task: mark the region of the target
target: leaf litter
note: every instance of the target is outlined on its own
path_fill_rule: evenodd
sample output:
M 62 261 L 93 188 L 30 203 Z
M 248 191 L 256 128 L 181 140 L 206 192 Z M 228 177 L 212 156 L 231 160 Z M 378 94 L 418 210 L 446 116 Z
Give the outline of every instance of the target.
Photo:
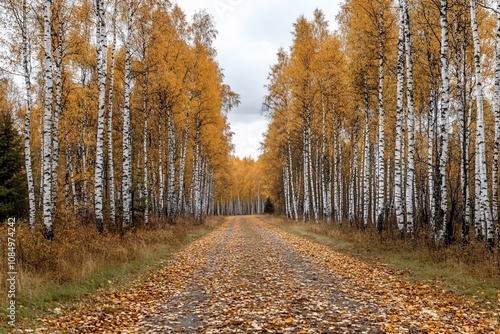
M 145 279 L 126 291 L 108 291 L 58 310 L 56 316 L 38 319 L 41 326 L 34 330 L 18 328 L 15 332 L 45 332 L 68 333 L 89 332 L 112 333 L 364 333 L 500 333 L 500 325 L 492 310 L 483 308 L 471 301 L 426 284 L 408 282 L 403 274 L 393 273 L 380 264 L 369 264 L 336 252 L 328 247 L 284 231 L 255 217 L 232 217 L 211 233 L 187 246 L 162 268 L 154 271 Z

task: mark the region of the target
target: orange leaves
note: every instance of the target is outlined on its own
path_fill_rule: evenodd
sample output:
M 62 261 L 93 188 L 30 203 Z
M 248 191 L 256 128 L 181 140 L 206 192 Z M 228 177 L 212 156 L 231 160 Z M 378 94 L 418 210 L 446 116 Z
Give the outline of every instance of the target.
M 335 252 L 326 246 L 290 234 L 253 218 L 231 218 L 217 230 L 187 247 L 163 268 L 155 271 L 146 279 L 125 292 L 107 292 L 81 303 L 70 310 L 59 311 L 56 319 L 44 319 L 52 330 L 72 331 L 127 332 L 198 332 L 209 333 L 232 332 L 307 333 L 352 333 L 371 332 L 402 333 L 412 332 L 441 333 L 498 333 L 499 324 L 489 311 L 477 307 L 460 297 L 445 292 L 430 285 L 409 283 L 401 273 L 392 273 L 381 265 L 364 263 L 358 260 Z

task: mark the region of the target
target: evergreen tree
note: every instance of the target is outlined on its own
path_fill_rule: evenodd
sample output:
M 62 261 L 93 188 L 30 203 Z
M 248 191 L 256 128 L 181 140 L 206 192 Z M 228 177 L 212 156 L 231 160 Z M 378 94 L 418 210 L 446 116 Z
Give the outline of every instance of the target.
M 28 207 L 27 187 L 24 169 L 24 163 L 22 139 L 20 135 L 16 130 L 11 116 L 9 112 L 3 108 L 0 111 L 0 221 L 4 221 L 9 217 L 14 217 L 18 218 L 26 215 Z
M 269 214 L 275 213 L 274 212 L 274 206 L 270 198 L 271 197 L 267 197 L 265 202 L 264 209 L 264 213 Z

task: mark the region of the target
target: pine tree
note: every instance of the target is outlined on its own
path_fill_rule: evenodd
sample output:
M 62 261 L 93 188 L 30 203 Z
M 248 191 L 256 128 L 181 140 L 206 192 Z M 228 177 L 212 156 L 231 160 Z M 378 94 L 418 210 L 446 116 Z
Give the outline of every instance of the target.
M 15 130 L 14 125 L 10 111 L 4 100 L 4 96 L 0 96 L 0 223 L 10 217 L 20 218 L 25 216 L 28 210 L 28 192 L 24 167 L 22 138 L 19 133 Z

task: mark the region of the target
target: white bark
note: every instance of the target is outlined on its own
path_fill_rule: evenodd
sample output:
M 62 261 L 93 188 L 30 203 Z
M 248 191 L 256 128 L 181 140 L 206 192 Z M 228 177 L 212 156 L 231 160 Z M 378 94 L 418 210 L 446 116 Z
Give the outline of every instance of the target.
M 51 129 L 52 111 L 53 89 L 53 75 L 52 71 L 53 65 L 52 54 L 51 31 L 51 0 L 44 0 L 44 55 L 45 87 L 44 116 L 43 120 L 44 124 L 43 137 L 43 167 L 42 171 L 43 181 L 43 207 L 44 235 L 46 239 L 53 239 L 52 220 L 52 195 L 51 191 L 52 187 L 51 176 L 51 158 L 52 154 L 51 145 L 52 138 Z
M 96 223 L 97 230 L 101 233 L 103 232 L 103 193 L 104 161 L 104 137 L 105 115 L 105 105 L 107 58 L 107 40 L 105 22 L 105 15 L 104 0 L 96 0 L 97 27 L 97 61 L 98 83 L 98 114 L 97 127 L 96 150 L 95 175 L 94 182 L 94 199 Z
M 22 18 L 20 24 L 22 39 L 22 50 L 23 72 L 26 95 L 26 112 L 24 120 L 24 151 L 25 165 L 28 188 L 29 212 L 29 224 L 30 228 L 34 228 L 36 215 L 36 209 L 34 183 L 31 156 L 31 115 L 32 109 L 31 86 L 31 69 L 30 62 L 31 54 L 29 46 L 28 15 L 28 11 L 27 0 L 22 0 Z
M 57 197 L 58 181 L 59 159 L 59 119 L 62 112 L 62 71 L 63 49 L 63 39 L 64 23 L 62 22 L 63 18 L 60 18 L 60 21 L 58 35 L 58 42 L 54 57 L 55 72 L 56 76 L 55 83 L 55 105 L 52 123 L 52 155 L 51 170 L 52 192 L 52 209 L 54 214 Z
M 288 219 L 292 219 L 291 208 L 290 200 L 289 185 L 289 176 L 288 167 L 289 166 L 285 165 L 282 170 L 283 182 L 283 187 L 285 199 L 285 213 Z
M 173 215 L 175 211 L 176 204 L 175 191 L 175 155 L 176 147 L 174 123 L 172 112 L 171 110 L 167 110 L 168 141 L 168 165 L 169 167 L 168 172 L 167 195 L 167 211 L 169 217 Z
M 117 4 L 115 0 L 113 20 L 112 21 L 113 26 L 113 30 L 110 73 L 108 100 L 108 108 L 107 131 L 107 140 L 108 138 L 107 147 L 108 171 L 108 185 L 110 209 L 110 216 L 111 224 L 114 225 L 116 220 L 115 183 L 114 176 L 113 131 L 113 95 L 114 91 L 115 69 L 116 45 L 116 26 Z
M 292 157 L 290 139 L 290 134 L 288 133 L 287 151 L 288 155 L 288 165 L 289 169 L 290 185 L 291 197 L 291 201 L 293 212 L 293 218 L 296 222 L 298 219 L 298 197 L 295 192 L 294 183 L 293 165 L 292 161 Z
M 125 58 L 125 89 L 124 104 L 123 127 L 123 165 L 122 188 L 123 210 L 123 227 L 126 227 L 131 224 L 132 220 L 131 212 L 132 196 L 132 170 L 131 141 L 131 131 L 130 124 L 131 120 L 130 109 L 130 100 L 132 87 L 131 68 L 132 53 L 131 46 L 134 1 L 130 1 L 127 16 L 127 32 L 125 46 L 126 53 Z
M 201 170 L 202 160 L 200 142 L 201 130 L 200 111 L 199 109 L 196 118 L 196 127 L 195 144 L 193 161 L 194 167 L 193 166 L 192 189 L 192 210 L 194 215 L 194 219 L 198 222 L 201 218 Z M 238 195 L 238 199 L 239 215 L 241 213 L 240 199 Z
M 449 45 L 448 20 L 447 16 L 448 12 L 448 0 L 441 0 L 440 9 L 441 39 L 441 49 L 440 53 L 441 69 L 442 92 L 439 121 L 438 126 L 439 130 L 438 137 L 438 151 L 436 157 L 436 175 L 434 185 L 434 191 L 435 210 L 434 214 L 435 240 L 442 243 L 445 239 L 447 204 L 446 168 L 448 155 L 448 130 L 450 94 L 449 81 L 449 62 L 448 55 Z
M 318 223 L 318 209 L 316 199 L 316 189 L 314 179 L 312 151 L 311 135 L 311 131 L 309 124 L 306 132 L 308 134 L 307 136 L 308 146 L 307 144 L 308 152 L 308 159 L 309 175 L 310 181 L 311 199 L 314 218 L 315 223 Z
M 491 215 L 487 179 L 485 145 L 484 116 L 483 99 L 482 78 L 480 61 L 481 57 L 480 44 L 478 33 L 476 15 L 476 0 L 470 0 L 471 25 L 474 44 L 474 60 L 475 68 L 477 113 L 476 124 L 476 186 L 480 186 L 476 192 L 479 197 L 478 202 L 479 206 L 475 208 L 479 217 L 476 216 L 476 220 L 484 221 L 487 241 L 493 246 L 493 242 L 495 229 Z
M 364 152 L 363 157 L 364 155 L 363 180 L 363 214 L 364 228 L 368 227 L 369 217 L 370 186 L 370 149 L 369 128 L 368 107 L 366 110 L 365 124 L 364 135 Z
M 352 215 L 351 219 L 354 220 L 358 218 L 358 214 L 359 210 L 358 205 L 358 188 L 357 190 L 358 184 L 358 156 L 359 152 L 358 147 L 358 124 L 356 119 L 356 123 L 354 124 L 353 147 L 353 161 L 351 182 L 352 200 L 348 205 L 353 208 L 351 211 Z
M 189 132 L 189 105 L 187 108 L 185 124 L 184 139 L 183 145 L 181 149 L 181 155 L 179 167 L 179 193 L 177 205 L 177 213 L 183 213 L 185 209 L 184 206 L 184 188 L 185 186 L 184 177 L 186 165 L 186 155 L 188 146 Z
M 404 159 L 404 153 L 401 149 L 403 113 L 404 78 L 404 13 L 402 3 L 400 3 L 399 33 L 398 37 L 397 56 L 397 97 L 396 118 L 395 141 L 395 160 L 394 170 L 395 174 L 394 183 L 394 199 L 397 224 L 400 234 L 404 233 L 404 209 L 402 189 L 402 174 L 403 170 L 402 165 L 402 159 Z
M 69 180 L 73 197 L 73 209 L 75 212 L 78 207 L 78 196 L 76 190 L 76 185 L 74 175 L 74 169 L 72 152 L 71 148 L 67 146 L 67 150 L 66 153 L 68 161 Z
M 326 186 L 328 179 L 327 175 L 328 158 L 326 154 L 326 147 L 327 143 L 326 132 L 326 111 L 324 99 L 324 95 L 322 92 L 321 97 L 322 119 L 322 129 L 321 156 L 320 167 L 321 187 L 322 207 L 323 217 L 328 223 L 330 219 L 329 214 L 329 205 L 327 201 Z
M 164 187 L 163 156 L 163 133 L 162 124 L 163 120 L 160 112 L 158 124 L 158 169 L 159 191 L 159 202 L 158 204 L 159 216 L 163 218 L 164 212 Z
M 309 210 L 310 210 L 309 175 L 309 162 L 310 160 L 308 154 L 309 154 L 308 143 L 308 139 L 307 141 L 308 136 L 307 127 L 304 127 L 303 132 L 303 170 L 304 192 L 304 201 L 303 216 L 303 220 L 306 221 L 310 219 L 310 214 Z
M 496 16 L 497 16 L 496 39 L 496 54 L 494 94 L 494 107 L 495 127 L 494 148 L 492 172 L 492 214 L 493 221 L 500 224 L 499 217 L 499 179 L 499 166 L 500 138 L 500 11 L 500 0 L 497 0 L 497 11 Z
M 428 143 L 427 166 L 427 173 L 428 193 L 428 197 L 429 209 L 431 217 L 431 225 L 432 231 L 435 231 L 434 220 L 435 205 L 434 190 L 434 174 L 433 161 L 434 147 L 436 136 L 436 120 L 437 116 L 436 99 L 435 93 L 433 89 L 431 89 L 430 96 L 430 108 L 428 118 Z
M 411 30 L 410 19 L 407 1 L 406 0 L 402 0 L 403 7 L 404 27 L 404 34 L 406 57 L 407 83 L 408 124 L 407 122 L 408 148 L 407 167 L 406 180 L 406 214 L 407 234 L 412 235 L 414 228 L 414 222 L 413 211 L 414 199 L 415 165 L 414 161 L 415 149 L 415 116 L 414 107 L 413 84 L 413 65 L 411 39 Z
M 456 69 L 457 73 L 456 96 L 457 100 L 460 130 L 461 162 L 460 161 L 461 179 L 461 185 L 464 210 L 462 216 L 462 242 L 467 244 L 469 237 L 470 212 L 469 189 L 469 179 L 470 175 L 469 166 L 469 137 L 470 133 L 469 126 L 470 117 L 469 110 L 466 106 L 465 91 L 465 72 L 464 53 L 458 52 L 456 56 L 457 60 Z
M 383 222 L 385 218 L 384 216 L 385 202 L 385 182 L 384 177 L 385 163 L 384 154 L 385 150 L 384 127 L 384 52 L 384 24 L 383 11 L 380 12 L 378 33 L 379 35 L 379 85 L 378 89 L 379 111 L 378 148 L 378 171 L 377 204 L 377 228 L 381 231 Z
M 143 112 L 144 116 L 143 125 L 143 189 L 144 219 L 144 225 L 147 225 L 149 221 L 149 195 L 148 172 L 148 153 L 147 148 L 148 130 L 147 91 L 147 74 L 145 69 L 143 80 L 143 98 Z

